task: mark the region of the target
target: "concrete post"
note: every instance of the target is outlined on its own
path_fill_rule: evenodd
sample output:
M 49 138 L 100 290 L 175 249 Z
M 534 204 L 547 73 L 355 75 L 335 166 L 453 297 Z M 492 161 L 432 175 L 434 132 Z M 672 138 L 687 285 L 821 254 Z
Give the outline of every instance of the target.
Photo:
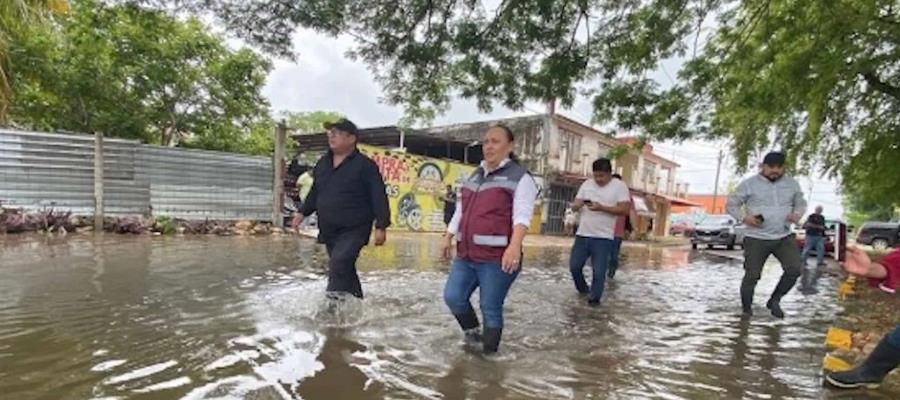
M 275 145 L 272 162 L 273 168 L 273 183 L 272 222 L 274 227 L 282 227 L 283 223 L 283 203 L 284 189 L 283 182 L 285 141 L 287 128 L 284 119 L 277 124 L 275 131 Z
M 94 133 L 94 223 L 94 228 L 95 232 L 102 232 L 104 227 L 104 170 L 103 137 L 103 133 L 98 131 Z

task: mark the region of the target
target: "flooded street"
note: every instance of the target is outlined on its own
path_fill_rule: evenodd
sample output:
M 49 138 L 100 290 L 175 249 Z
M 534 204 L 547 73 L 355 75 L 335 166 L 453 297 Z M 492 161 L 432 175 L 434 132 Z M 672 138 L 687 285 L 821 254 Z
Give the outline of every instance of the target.
M 803 296 L 795 290 L 783 300 L 787 320 L 771 319 L 763 305 L 781 273 L 777 264 L 768 266 L 758 287 L 754 319 L 741 323 L 738 294 L 742 265 L 682 249 L 626 248 L 624 264 L 599 309 L 589 307 L 576 294 L 568 271 L 568 248 L 527 248 L 525 268 L 507 299 L 505 334 L 499 357 L 488 359 L 465 349 L 456 322 L 443 305 L 442 292 L 448 266 L 438 260 L 437 236 L 392 236 L 386 248 L 367 248 L 359 261 L 366 299 L 334 307 L 323 300 L 325 253 L 309 239 L 236 237 L 158 238 L 110 236 L 57 239 L 8 237 L 0 249 L 0 391 L 5 399 L 380 399 L 633 399 L 715 399 L 828 398 L 831 394 L 819 383 L 824 334 L 838 310 L 833 294 L 837 283 L 827 275 L 819 281 L 819 295 Z

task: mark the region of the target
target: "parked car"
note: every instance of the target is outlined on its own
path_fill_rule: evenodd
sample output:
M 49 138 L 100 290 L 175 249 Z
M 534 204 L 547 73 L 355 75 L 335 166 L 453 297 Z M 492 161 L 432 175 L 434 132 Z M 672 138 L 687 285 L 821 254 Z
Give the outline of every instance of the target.
M 736 245 L 742 245 L 746 228 L 729 215 L 710 215 L 699 222 L 691 234 L 691 240 L 692 248 L 697 249 L 699 245 L 705 245 L 709 248 L 716 246 L 723 246 L 732 251 Z
M 835 247 L 835 229 L 841 221 L 840 220 L 826 219 L 825 222 L 826 229 L 825 250 L 825 254 L 833 254 Z M 806 231 L 800 224 L 795 230 L 798 247 L 802 251 L 805 245 L 805 239 Z M 813 249 L 809 255 L 816 255 L 815 249 Z
M 677 221 L 673 221 L 670 227 L 670 234 L 674 236 L 680 235 L 689 236 L 695 227 L 693 223 L 688 220 L 681 220 Z
M 678 235 L 682 235 L 686 237 L 689 237 L 696 226 L 700 221 L 706 217 L 706 215 L 700 214 L 676 214 L 671 217 L 670 234 L 674 236 Z
M 898 242 L 900 242 L 900 223 L 896 222 L 867 222 L 862 225 L 857 233 L 856 242 L 865 245 L 870 245 L 874 248 L 879 249 L 886 249 L 890 247 L 898 247 Z

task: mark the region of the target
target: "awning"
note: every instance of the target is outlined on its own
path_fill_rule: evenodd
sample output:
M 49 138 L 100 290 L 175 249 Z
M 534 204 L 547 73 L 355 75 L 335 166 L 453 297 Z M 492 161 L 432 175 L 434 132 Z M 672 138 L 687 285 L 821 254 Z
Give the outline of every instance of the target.
M 649 217 L 655 217 L 656 213 L 648 204 L 645 198 L 642 196 L 633 195 L 632 198 L 635 212 L 640 216 Z
M 679 206 L 698 207 L 703 207 L 703 205 L 699 203 L 693 202 L 689 200 L 672 196 L 657 194 L 657 196 L 661 197 L 669 201 L 671 205 Z M 722 198 L 727 197 L 726 195 Z
M 639 195 L 653 199 L 654 201 L 658 201 L 660 199 L 664 200 L 671 205 L 694 207 L 703 207 L 703 205 L 686 199 L 667 195 L 650 192 L 635 188 L 631 188 L 631 192 L 635 195 Z M 648 202 L 652 204 L 654 202 Z

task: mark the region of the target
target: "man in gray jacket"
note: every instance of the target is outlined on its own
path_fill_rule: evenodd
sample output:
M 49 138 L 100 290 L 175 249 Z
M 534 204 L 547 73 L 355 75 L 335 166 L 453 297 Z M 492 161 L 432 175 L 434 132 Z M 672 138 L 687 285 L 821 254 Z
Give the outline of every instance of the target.
M 780 152 L 771 152 L 765 156 L 759 174 L 743 181 L 729 198 L 726 207 L 729 214 L 746 225 L 747 229 L 743 245 L 745 274 L 741 286 L 741 298 L 744 316 L 752 316 L 752 304 L 755 287 L 760 277 L 764 265 L 769 255 L 773 255 L 780 261 L 783 271 L 782 276 L 766 306 L 776 318 L 785 318 L 780 305 L 781 298 L 790 291 L 801 274 L 803 265 L 791 226 L 798 223 L 805 212 L 807 205 L 800 186 L 794 179 L 785 175 L 785 155 Z

